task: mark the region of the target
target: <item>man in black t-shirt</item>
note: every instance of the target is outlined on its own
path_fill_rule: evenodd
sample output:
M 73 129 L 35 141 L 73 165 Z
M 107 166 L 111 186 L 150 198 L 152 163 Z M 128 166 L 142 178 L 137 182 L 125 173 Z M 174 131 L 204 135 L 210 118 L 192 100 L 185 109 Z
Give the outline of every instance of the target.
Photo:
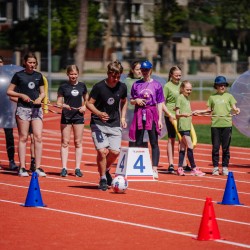
M 91 117 L 91 124 L 92 136 L 97 152 L 97 162 L 100 178 L 99 189 L 106 191 L 109 185 L 111 187 L 112 177 L 109 171 L 112 164 L 116 159 L 119 154 L 120 150 L 122 134 L 122 128 L 126 128 L 127 124 L 125 120 L 127 105 L 127 88 L 125 84 L 119 81 L 121 75 L 123 71 L 123 68 L 120 62 L 115 61 L 108 64 L 107 78 L 94 85 L 93 89 L 91 90 L 89 99 L 87 103 L 87 108 L 92 112 Z

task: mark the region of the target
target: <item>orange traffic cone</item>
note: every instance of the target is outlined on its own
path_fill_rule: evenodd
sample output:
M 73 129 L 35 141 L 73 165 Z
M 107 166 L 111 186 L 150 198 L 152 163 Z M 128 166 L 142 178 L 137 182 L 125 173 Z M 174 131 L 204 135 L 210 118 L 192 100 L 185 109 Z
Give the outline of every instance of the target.
M 213 206 L 212 199 L 210 198 L 206 198 L 206 200 L 203 212 L 203 216 L 201 221 L 198 235 L 196 239 L 199 240 L 216 240 L 221 238 L 217 223 Z

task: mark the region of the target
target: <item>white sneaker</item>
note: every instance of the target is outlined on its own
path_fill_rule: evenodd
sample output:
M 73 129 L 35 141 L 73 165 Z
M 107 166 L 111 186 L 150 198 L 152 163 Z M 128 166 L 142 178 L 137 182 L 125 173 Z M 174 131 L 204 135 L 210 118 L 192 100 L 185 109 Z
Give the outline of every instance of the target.
M 18 174 L 20 177 L 28 177 L 29 175 L 25 168 L 20 168 Z
M 219 168 L 218 167 L 214 167 L 212 173 L 212 175 L 217 176 L 219 175 Z
M 159 178 L 158 175 L 158 171 L 157 170 L 153 170 L 153 175 L 154 179 L 158 179 Z
M 35 172 L 41 177 L 46 177 L 46 174 L 42 168 L 37 168 Z
M 228 176 L 228 174 L 229 172 L 227 167 L 223 167 L 222 170 L 222 175 L 224 176 Z

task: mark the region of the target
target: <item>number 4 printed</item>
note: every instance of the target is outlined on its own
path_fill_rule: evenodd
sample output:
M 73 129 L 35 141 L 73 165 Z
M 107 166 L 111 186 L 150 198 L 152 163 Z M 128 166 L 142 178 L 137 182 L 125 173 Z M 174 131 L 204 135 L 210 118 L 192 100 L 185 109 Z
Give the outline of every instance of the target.
M 125 153 L 120 163 L 119 167 L 121 170 L 122 173 L 123 171 L 125 166 L 124 161 L 125 163 L 125 158 L 126 154 Z
M 139 169 L 141 174 L 142 172 L 143 174 L 143 170 L 145 169 L 145 166 L 143 164 L 143 155 L 140 155 L 136 161 L 133 167 L 135 169 Z

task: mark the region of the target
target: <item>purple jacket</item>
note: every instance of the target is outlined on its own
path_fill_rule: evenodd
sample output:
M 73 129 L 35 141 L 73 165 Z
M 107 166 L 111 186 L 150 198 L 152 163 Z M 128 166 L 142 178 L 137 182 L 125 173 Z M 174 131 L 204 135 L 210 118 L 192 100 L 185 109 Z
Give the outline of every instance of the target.
M 139 130 L 142 130 L 143 128 L 142 116 L 143 116 L 142 111 L 145 110 L 146 115 L 146 119 L 145 130 L 151 130 L 153 122 L 154 122 L 156 126 L 156 130 L 159 136 L 161 132 L 159 129 L 158 124 L 159 117 L 157 107 L 155 104 L 154 106 L 150 106 L 142 107 L 136 106 L 134 113 L 134 115 L 129 132 L 129 138 L 134 141 L 135 141 L 136 137 L 136 128 L 138 127 Z

